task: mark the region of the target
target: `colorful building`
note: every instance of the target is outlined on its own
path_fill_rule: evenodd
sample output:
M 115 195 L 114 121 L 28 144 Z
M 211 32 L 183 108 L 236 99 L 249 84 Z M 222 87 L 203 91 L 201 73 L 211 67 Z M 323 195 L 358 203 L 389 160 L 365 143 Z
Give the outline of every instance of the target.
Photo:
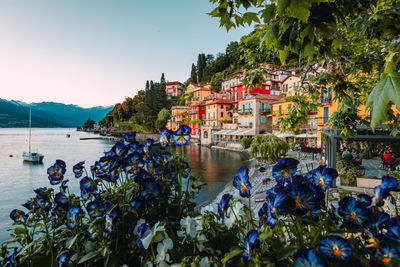
M 193 92 L 193 96 L 192 101 L 203 101 L 208 97 L 212 96 L 216 93 L 215 92 L 211 90 L 209 86 L 203 86 L 195 88 L 192 92 Z
M 259 94 L 255 95 L 249 94 L 246 98 L 239 100 L 238 105 L 238 118 L 237 122 L 239 128 L 246 128 L 253 129 L 254 134 L 260 134 L 272 132 L 272 117 L 271 113 L 272 109 L 272 103 L 282 98 L 279 96 L 267 95 Z
M 206 116 L 206 109 L 205 102 L 203 101 L 198 101 L 196 102 L 192 102 L 189 108 L 188 114 L 189 118 L 189 126 L 190 126 L 192 130 L 191 134 L 193 138 L 195 138 L 199 139 L 201 136 L 201 132 L 200 128 L 203 123 L 204 123 Z
M 184 118 L 184 113 L 186 113 L 187 109 L 185 106 L 175 106 L 171 107 L 171 118 L 172 119 L 168 120 L 166 127 L 171 130 L 176 130 L 181 123 L 182 125 L 182 122 Z
M 210 126 L 222 126 L 223 123 L 226 122 L 232 121 L 231 102 L 229 99 L 209 99 L 211 100 L 206 100 L 205 106 L 206 106 L 205 114 L 206 116 L 205 121 L 205 125 Z
M 166 85 L 166 92 L 169 97 L 173 96 L 174 97 L 182 95 L 185 89 L 183 84 L 177 81 L 173 81 L 175 82 L 167 82 Z

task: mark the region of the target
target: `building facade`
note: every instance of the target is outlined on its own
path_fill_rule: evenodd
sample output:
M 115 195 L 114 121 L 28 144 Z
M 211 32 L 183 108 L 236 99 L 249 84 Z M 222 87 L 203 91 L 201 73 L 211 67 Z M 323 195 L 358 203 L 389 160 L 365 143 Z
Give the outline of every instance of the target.
M 185 89 L 183 84 L 177 81 L 173 81 L 175 82 L 167 82 L 166 85 L 166 92 L 169 97 L 176 97 L 182 95 Z

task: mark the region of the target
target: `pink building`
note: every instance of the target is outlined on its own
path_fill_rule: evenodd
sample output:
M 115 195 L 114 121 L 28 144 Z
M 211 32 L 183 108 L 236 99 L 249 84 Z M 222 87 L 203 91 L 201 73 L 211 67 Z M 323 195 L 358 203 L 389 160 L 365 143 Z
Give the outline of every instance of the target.
M 184 91 L 184 85 L 181 83 L 177 81 L 173 81 L 175 82 L 167 82 L 166 85 L 166 92 L 169 97 L 174 96 L 174 97 L 182 95 Z

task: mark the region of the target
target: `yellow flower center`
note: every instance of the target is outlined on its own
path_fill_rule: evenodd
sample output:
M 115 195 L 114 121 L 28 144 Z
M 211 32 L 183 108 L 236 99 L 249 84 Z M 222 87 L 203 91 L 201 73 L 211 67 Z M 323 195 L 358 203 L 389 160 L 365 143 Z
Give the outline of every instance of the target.
M 336 245 L 334 248 L 333 246 L 332 253 L 335 257 L 341 258 L 342 256 L 342 254 L 340 250 Z
M 304 208 L 304 206 L 300 199 L 297 199 L 295 202 L 295 207 L 298 208 Z
M 178 141 L 182 142 L 185 141 L 185 136 L 182 135 L 178 137 Z
M 243 183 L 242 182 L 241 187 L 242 191 L 247 191 L 248 190 L 246 185 Z
M 273 211 L 276 215 L 277 214 L 277 210 L 274 206 Z
M 111 222 L 109 221 L 107 221 L 107 228 L 111 228 Z
M 319 185 L 324 186 L 324 181 L 325 180 L 321 179 L 320 178 Z
M 382 263 L 387 264 L 388 264 L 392 261 L 391 260 L 389 257 L 385 257 L 381 259 Z
M 53 172 L 55 173 L 53 175 L 58 178 L 59 176 L 60 178 L 60 172 L 61 171 L 57 170 Z
M 69 220 L 71 224 L 74 224 L 75 222 L 76 221 L 72 218 L 69 219 Z
M 311 211 L 307 211 L 306 216 L 309 217 L 311 216 Z
M 349 217 L 351 220 L 358 221 L 358 219 L 357 215 L 353 212 L 352 212 Z
M 285 177 L 289 176 L 289 174 L 288 170 L 284 169 L 286 170 L 282 170 L 281 174 L 284 178 Z

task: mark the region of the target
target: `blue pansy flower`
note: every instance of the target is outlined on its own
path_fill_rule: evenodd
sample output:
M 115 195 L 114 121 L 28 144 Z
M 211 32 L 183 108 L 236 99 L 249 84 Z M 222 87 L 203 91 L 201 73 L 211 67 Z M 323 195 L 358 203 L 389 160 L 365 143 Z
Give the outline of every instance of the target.
M 25 215 L 26 214 L 22 211 L 17 209 L 13 209 L 15 210 L 12 210 L 10 214 L 10 218 L 15 222 L 23 222 Z
M 322 253 L 329 258 L 329 259 L 334 260 L 342 261 L 347 259 L 352 255 L 352 251 L 353 251 L 352 247 L 348 240 L 345 239 L 337 236 L 328 236 L 320 241 L 319 248 L 320 252 Z
M 119 214 L 119 210 L 118 209 L 114 209 L 113 211 L 106 215 L 105 220 L 104 230 L 108 233 L 112 233 L 114 227 L 114 223 L 116 219 L 117 219 Z
M 375 259 L 381 264 L 385 265 L 394 266 L 393 264 L 397 262 L 397 264 L 400 257 L 400 255 L 398 249 L 395 247 L 386 244 L 382 246 L 379 249 Z
M 69 262 L 70 257 L 70 253 L 68 252 L 64 252 L 61 254 L 60 255 L 58 259 L 58 266 L 61 267 L 67 266 Z
M 250 197 L 250 191 L 252 188 L 252 187 L 249 180 L 248 171 L 249 171 L 247 167 L 246 166 L 242 166 L 238 171 L 236 174 L 236 175 L 233 180 L 233 186 L 237 189 L 239 190 L 240 196 L 248 198 Z
M 363 203 L 358 203 L 354 197 L 344 197 L 339 201 L 338 214 L 342 217 L 344 225 L 351 228 L 361 228 L 367 225 L 370 219 L 371 210 Z
M 175 145 L 180 146 L 186 145 L 190 140 L 191 136 L 190 134 L 191 132 L 191 128 L 188 126 L 184 125 L 180 125 L 178 129 L 173 133 L 172 137 L 175 144 Z
M 82 161 L 78 163 L 73 166 L 73 173 L 75 174 L 75 178 L 80 178 L 82 175 L 84 168 L 83 164 L 84 166 L 85 161 Z
M 59 206 L 63 208 L 69 207 L 68 206 L 69 202 L 67 196 L 64 192 L 60 192 L 55 195 L 54 202 Z
M 372 219 L 371 217 L 372 222 L 369 228 L 372 232 L 376 232 L 377 231 L 390 219 L 390 215 L 382 211 L 379 211 Z
M 58 161 L 53 165 L 48 168 L 47 173 L 49 175 L 48 178 L 50 182 L 52 185 L 56 185 L 60 183 L 62 180 L 66 171 L 65 167 L 65 163 L 62 163 L 64 162 L 60 160 L 56 160 Z
M 128 211 L 132 212 L 134 215 L 138 215 L 141 208 L 143 204 L 142 201 L 138 200 L 134 200 L 130 202 L 128 207 Z
M 305 215 L 308 211 L 313 210 L 319 210 L 321 202 L 318 195 L 314 189 L 312 184 L 289 184 L 287 190 L 287 194 L 292 200 L 293 209 L 288 209 L 289 212 L 296 215 Z
M 337 178 L 338 174 L 337 170 L 332 168 L 326 168 L 324 167 L 320 168 L 314 169 L 316 170 L 310 173 L 315 185 L 319 186 L 323 189 L 326 190 L 327 188 L 331 188 L 333 185 L 333 180 Z
M 136 244 L 138 248 L 142 248 L 143 247 L 142 240 L 143 237 L 147 230 L 149 230 L 149 225 L 146 223 L 141 224 L 138 228 L 138 233 L 136 241 Z
M 146 154 L 150 152 L 151 149 L 154 142 L 154 140 L 152 139 L 148 139 L 147 138 L 146 143 L 143 148 L 144 152 L 145 154 L 146 152 Z
M 252 230 L 250 231 L 249 231 L 244 240 L 244 245 L 245 247 L 242 254 L 244 260 L 247 267 L 251 257 L 251 250 L 258 247 L 259 245 L 258 235 L 258 231 L 256 230 Z
M 49 193 L 47 192 L 47 188 L 38 188 L 33 191 L 36 193 L 36 198 L 39 199 L 48 199 L 49 197 Z
M 297 166 L 299 163 L 299 161 L 295 159 L 291 158 L 285 158 L 280 160 L 273 166 L 272 171 L 272 176 L 276 179 L 277 183 L 283 184 L 286 182 L 290 182 L 292 177 L 294 176 L 297 170 Z
M 123 145 L 128 146 L 135 142 L 136 141 L 135 136 L 136 138 L 136 133 L 131 133 L 133 134 L 125 134 L 123 137 L 122 141 Z
M 229 205 L 229 201 L 231 200 L 232 196 L 231 194 L 224 194 L 221 199 L 218 205 L 218 211 L 219 215 L 222 220 L 222 223 L 224 223 L 225 214 L 227 209 Z
M 298 251 L 293 267 L 322 267 L 326 266 L 323 260 L 319 257 L 310 249 L 305 249 L 303 248 Z
M 88 202 L 87 209 L 88 213 L 91 218 L 95 218 L 100 217 L 104 214 L 104 207 L 103 203 L 99 200 L 98 199 L 93 201 L 89 203 Z
M 134 152 L 130 154 L 125 159 L 123 165 L 124 171 L 130 173 L 135 174 L 139 172 L 144 166 L 144 164 L 143 160 L 140 159 L 140 155 L 138 152 Z
M 92 179 L 88 177 L 85 177 L 80 180 L 80 190 L 84 192 L 92 193 L 96 191 L 97 189 L 96 182 Z
M 73 229 L 75 228 L 77 223 L 76 220 L 76 216 L 80 213 L 81 209 L 80 207 L 71 207 L 66 214 L 66 224 L 68 228 L 72 230 Z
M 120 142 L 116 143 L 113 147 L 112 150 L 115 154 L 115 155 L 119 157 L 123 157 L 127 151 L 127 147 L 125 146 Z
M 152 178 L 146 178 L 148 179 L 144 179 L 140 186 L 140 195 L 143 199 L 148 200 L 153 199 L 157 197 L 161 194 L 161 186 Z
M 8 260 L 9 265 L 7 266 L 12 267 L 18 266 L 18 264 L 16 260 L 16 257 L 18 253 L 19 253 L 18 248 L 14 248 L 14 250 L 12 254 L 6 258 L 6 263 Z
M 52 207 L 52 201 L 51 203 L 49 199 L 37 199 L 36 204 L 37 202 L 38 207 L 42 210 L 46 212 L 50 210 Z
M 277 190 L 273 193 L 270 192 L 267 196 L 266 223 L 266 224 L 272 227 L 276 226 L 275 225 L 278 221 L 278 215 L 284 214 L 286 212 L 293 207 L 292 202 L 285 191 L 283 190 Z
M 62 160 L 58 159 L 57 161 L 56 159 L 56 164 L 60 166 L 64 169 L 64 173 L 66 170 L 66 163 Z
M 191 171 L 191 169 L 189 163 L 185 161 L 183 164 L 183 177 L 187 178 L 189 175 Z
M 400 243 L 400 226 L 393 226 L 388 228 L 386 233 L 385 236 L 387 239 L 393 242 Z
M 161 134 L 159 140 L 160 145 L 162 148 L 166 148 L 169 144 L 169 140 L 172 133 L 171 131 L 166 128 L 162 128 L 160 131 Z
M 30 211 L 34 210 L 35 206 L 35 203 L 32 201 L 30 200 L 25 203 L 21 205 L 26 208 Z
M 371 207 L 375 207 L 381 204 L 381 200 L 386 197 L 387 197 L 390 191 L 396 190 L 399 184 L 397 180 L 397 179 L 387 176 L 383 176 L 382 179 L 381 185 L 378 186 L 374 188 L 374 194 L 372 200 Z

